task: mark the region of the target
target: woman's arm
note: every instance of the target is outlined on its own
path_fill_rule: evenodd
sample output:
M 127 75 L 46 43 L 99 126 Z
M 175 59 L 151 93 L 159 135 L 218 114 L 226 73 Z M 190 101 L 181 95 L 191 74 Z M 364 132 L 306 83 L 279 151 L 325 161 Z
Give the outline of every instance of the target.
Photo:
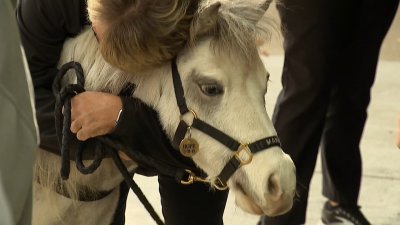
M 52 83 L 58 71 L 57 64 L 65 39 L 77 35 L 86 22 L 85 1 L 81 0 L 21 0 L 17 10 L 17 19 L 23 44 L 26 52 L 35 90 L 36 110 L 40 134 L 40 146 L 49 151 L 59 154 L 60 149 L 55 130 L 54 111 L 55 98 L 52 93 Z M 174 150 L 164 133 L 159 121 L 157 112 L 136 98 L 128 97 L 121 97 L 99 92 L 87 92 L 74 96 L 72 110 L 73 123 L 71 129 L 78 134 L 78 138 L 83 139 L 104 134 L 110 134 L 121 140 L 129 148 L 141 151 L 154 157 L 158 157 L 167 162 L 172 163 L 180 158 L 180 162 L 184 161 L 191 165 L 191 161 L 180 155 L 178 151 Z M 115 121 L 122 106 L 122 112 L 116 127 Z M 90 120 L 97 120 L 97 125 Z M 78 133 L 82 127 L 83 133 Z
M 122 101 L 123 109 L 120 119 L 115 130 L 111 135 L 121 140 L 125 146 L 129 146 L 129 149 L 124 149 L 123 151 L 135 150 L 140 152 L 166 164 L 173 166 L 180 166 L 184 168 L 190 168 L 194 171 L 197 171 L 196 167 L 191 159 L 180 154 L 179 150 L 175 149 L 172 145 L 160 123 L 158 113 L 139 99 L 130 97 L 121 97 Z M 146 168 L 151 170 L 153 168 Z
M 40 133 L 40 147 L 53 152 L 59 152 L 59 145 L 57 139 L 55 130 L 54 109 L 55 98 L 51 90 L 53 81 L 58 71 L 57 65 L 64 42 L 66 38 L 77 35 L 86 22 L 86 8 L 85 1 L 81 0 L 21 0 L 18 5 L 16 11 L 17 21 L 23 46 L 25 50 L 35 90 L 36 114 Z

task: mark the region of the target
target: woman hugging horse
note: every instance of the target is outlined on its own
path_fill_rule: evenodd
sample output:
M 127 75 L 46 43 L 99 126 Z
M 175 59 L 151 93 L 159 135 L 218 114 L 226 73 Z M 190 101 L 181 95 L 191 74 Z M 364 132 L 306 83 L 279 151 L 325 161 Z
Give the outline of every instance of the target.
M 116 66 L 131 71 L 139 71 L 146 67 L 159 65 L 164 62 L 169 61 L 185 43 L 188 38 L 183 35 L 188 33 L 190 19 L 197 5 L 196 1 L 160 0 L 147 1 L 143 0 L 136 1 L 90 0 L 88 4 L 93 25 L 98 34 L 101 49 L 107 59 Z M 51 91 L 51 86 L 57 73 L 57 65 L 65 39 L 75 36 L 80 33 L 84 26 L 89 25 L 86 2 L 82 0 L 57 0 L 53 1 L 33 0 L 21 0 L 17 8 L 17 18 L 23 45 L 25 49 L 34 86 L 38 124 L 40 128 L 40 149 L 59 155 L 60 147 L 56 135 L 54 117 L 54 106 L 55 98 Z M 159 124 L 158 119 L 151 108 L 128 97 L 111 95 L 101 92 L 86 92 L 74 97 L 72 101 L 72 118 L 71 131 L 77 134 L 77 139 L 84 140 L 96 136 L 110 133 L 127 142 L 133 141 L 129 135 L 134 123 L 138 128 L 152 124 Z M 222 213 L 228 192 L 209 192 L 206 186 L 198 185 L 189 188 L 192 192 L 204 194 L 198 196 L 209 206 L 217 206 L 209 211 Z M 123 181 L 120 187 L 120 199 L 118 208 L 112 224 L 124 224 L 125 203 L 128 192 L 128 188 Z M 173 180 L 160 177 L 160 188 L 167 190 L 173 189 L 170 195 L 180 196 L 179 190 L 183 188 Z M 172 149 L 171 144 L 160 136 L 150 136 L 150 132 L 145 138 L 152 139 L 155 146 L 148 146 L 157 149 Z M 220 224 L 220 221 L 208 221 L 213 217 L 193 218 L 201 224 Z M 159 21 L 155 16 L 165 16 L 167 20 Z M 122 108 L 121 113 L 116 127 L 117 115 Z M 128 64 L 118 65 L 123 62 L 131 62 Z M 214 201 L 223 203 L 213 205 Z M 189 224 L 183 220 L 180 224 Z M 169 216 L 164 215 L 167 222 Z M 174 221 L 179 221 L 177 217 Z
M 92 30 L 83 27 L 90 24 L 87 19 L 85 2 L 81 0 L 58 1 L 22 0 L 17 10 L 17 17 L 35 88 L 37 114 L 41 137 L 41 143 L 35 170 L 36 201 L 46 201 L 46 196 L 53 196 L 57 205 L 46 204 L 34 206 L 34 224 L 124 224 L 124 216 L 127 188 L 121 177 L 109 159 L 105 159 L 97 171 L 89 175 L 81 175 L 72 166 L 70 179 L 63 182 L 58 174 L 60 149 L 54 128 L 54 97 L 50 91 L 58 66 L 73 60 L 82 64 L 86 80 L 85 89 L 89 90 L 72 97 L 71 122 L 70 130 L 82 141 L 105 135 L 112 136 L 131 148 L 153 156 L 157 155 L 146 151 L 152 149 L 166 157 L 172 155 L 171 160 L 181 157 L 186 167 L 196 171 L 200 168 L 210 177 L 197 179 L 207 180 L 216 187 L 215 182 L 220 179 L 237 194 L 237 204 L 246 211 L 259 214 L 276 215 L 284 213 L 291 208 L 295 186 L 294 164 L 279 146 L 279 140 L 266 112 L 264 96 L 267 88 L 268 75 L 257 53 L 254 40 L 261 23 L 257 23 L 267 8 L 264 3 L 264 10 L 253 8 L 246 3 L 235 5 L 229 1 L 222 5 L 218 3 L 198 9 L 198 1 L 157 0 L 145 1 L 88 0 L 88 9 Z M 159 184 L 165 224 L 180 225 L 223 225 L 222 217 L 227 197 L 228 191 L 210 191 L 210 187 L 200 183 L 184 186 L 171 177 L 159 174 Z M 200 142 L 200 147 L 193 150 L 186 159 L 171 144 L 175 131 L 184 135 L 180 137 L 194 145 L 191 136 Z M 193 124 L 178 132 L 181 124 L 187 124 L 187 114 L 174 105 L 174 88 L 178 104 L 191 106 L 186 111 L 193 116 Z M 129 159 L 125 164 L 132 173 L 137 165 Z M 48 210 L 58 208 L 61 213 L 54 215 Z M 129 82 L 136 84 L 136 90 L 127 86 Z M 90 161 L 93 156 L 89 153 L 83 158 Z M 171 73 L 175 75 L 173 87 L 171 77 Z M 196 46 L 189 49 L 188 41 Z M 247 122 L 248 114 L 253 116 Z

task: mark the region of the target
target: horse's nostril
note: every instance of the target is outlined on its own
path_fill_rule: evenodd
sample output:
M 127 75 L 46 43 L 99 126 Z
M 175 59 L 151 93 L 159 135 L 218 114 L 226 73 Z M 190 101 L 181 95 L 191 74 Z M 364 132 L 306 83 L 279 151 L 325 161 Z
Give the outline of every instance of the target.
M 279 199 L 282 194 L 282 192 L 279 183 L 277 175 L 273 174 L 269 177 L 267 187 L 268 193 L 272 199 L 277 200 Z

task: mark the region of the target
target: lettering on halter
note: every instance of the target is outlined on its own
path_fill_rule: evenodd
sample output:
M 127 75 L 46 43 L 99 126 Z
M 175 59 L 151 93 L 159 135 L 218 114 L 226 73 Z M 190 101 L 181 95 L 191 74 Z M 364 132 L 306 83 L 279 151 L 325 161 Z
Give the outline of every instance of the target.
M 273 137 L 266 139 L 266 141 L 267 145 L 278 144 L 280 143 L 280 141 L 278 137 Z

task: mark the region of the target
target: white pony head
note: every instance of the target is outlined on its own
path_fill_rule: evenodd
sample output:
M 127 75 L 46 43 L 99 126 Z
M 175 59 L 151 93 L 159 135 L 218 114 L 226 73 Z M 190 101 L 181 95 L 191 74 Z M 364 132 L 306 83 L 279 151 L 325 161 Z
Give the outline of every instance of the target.
M 236 204 L 246 212 L 273 216 L 285 213 L 292 207 L 296 184 L 295 167 L 289 156 L 278 146 L 269 147 L 254 154 L 249 152 L 248 143 L 253 143 L 258 140 L 275 136 L 276 132 L 265 108 L 265 97 L 269 76 L 259 56 L 255 42 L 256 36 L 261 33 L 267 31 L 264 21 L 260 20 L 267 7 L 262 7 L 242 1 L 227 1 L 204 5 L 199 12 L 198 16 L 193 22 L 191 33 L 192 39 L 188 47 L 178 55 L 176 62 L 183 88 L 184 101 L 190 111 L 182 116 L 182 120 L 190 127 L 196 117 L 242 144 L 246 149 L 237 153 L 238 158 L 242 158 L 246 165 L 237 165 L 238 169 L 229 178 L 227 185 L 236 194 Z M 219 176 L 221 172 L 229 161 L 234 158 L 236 153 L 206 132 L 198 130 L 194 124 L 190 131 L 190 136 L 199 143 L 199 150 L 192 157 L 195 163 L 208 174 L 209 178 L 217 188 L 220 184 Z M 161 97 L 155 106 L 160 114 L 160 120 L 171 140 L 175 137 L 181 114 L 177 105 L 175 94 L 177 87 L 171 88 L 173 82 L 169 77 L 160 93 Z

